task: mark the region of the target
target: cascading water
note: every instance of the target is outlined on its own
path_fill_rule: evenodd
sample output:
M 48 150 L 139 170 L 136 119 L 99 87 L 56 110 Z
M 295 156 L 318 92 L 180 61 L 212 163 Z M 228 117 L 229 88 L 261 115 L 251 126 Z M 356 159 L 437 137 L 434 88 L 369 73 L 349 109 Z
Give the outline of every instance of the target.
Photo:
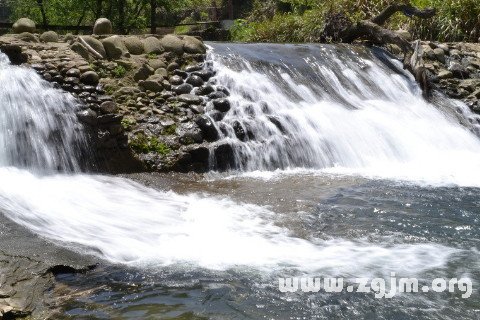
M 424 100 L 419 89 L 408 75 L 402 72 L 400 63 L 391 59 L 379 50 L 373 52 L 361 47 L 347 46 L 312 45 L 214 44 L 211 54 L 217 74 L 216 82 L 228 88 L 231 94 L 229 98 L 232 107 L 217 127 L 223 136 L 218 144 L 231 144 L 234 148 L 235 160 L 232 166 L 243 171 L 285 169 L 289 168 L 326 169 L 331 171 L 410 180 L 422 180 L 433 183 L 442 182 L 477 184 L 479 180 L 476 174 L 480 168 L 480 141 L 474 133 L 479 131 L 479 117 L 471 114 L 465 106 L 453 101 L 443 101 L 450 107 L 442 111 Z M 470 127 L 459 126 L 459 118 Z
M 80 165 L 78 161 L 80 152 L 86 149 L 86 139 L 83 134 L 82 127 L 76 119 L 75 113 L 78 109 L 78 105 L 72 96 L 62 93 L 46 83 L 33 71 L 26 68 L 11 66 L 6 55 L 0 53 L 0 82 L 1 86 L 0 95 L 0 167 L 12 166 L 44 171 L 80 171 Z
M 392 185 L 388 182 L 354 177 L 323 174 L 322 170 L 389 178 L 468 186 L 480 186 L 480 143 L 474 133 L 476 118 L 467 112 L 462 104 L 446 101 L 441 110 L 423 101 L 414 82 L 405 75 L 386 66 L 396 64 L 388 59 L 380 60 L 367 51 L 348 47 L 214 44 L 211 54 L 217 71 L 216 82 L 230 89 L 232 108 L 218 124 L 223 136 L 219 143 L 235 144 L 236 166 L 244 171 L 295 168 L 313 169 L 320 173 L 318 180 L 309 176 L 284 177 L 261 185 L 244 177 L 202 181 L 206 190 L 217 182 L 219 196 L 156 191 L 123 178 L 80 174 L 77 153 L 85 138 L 75 118 L 75 100 L 44 83 L 31 69 L 10 66 L 0 53 L 0 212 L 13 221 L 43 237 L 79 252 L 93 254 L 111 263 L 132 266 L 143 275 L 145 268 L 159 272 L 162 284 L 164 271 L 172 287 L 195 291 L 194 286 L 175 281 L 190 274 L 201 283 L 211 281 L 212 287 L 203 289 L 202 307 L 218 287 L 235 288 L 225 297 L 227 310 L 221 308 L 220 317 L 283 318 L 285 314 L 307 318 L 336 314 L 341 311 L 328 307 L 312 314 L 312 305 L 304 306 L 306 300 L 272 295 L 272 288 L 253 281 L 258 276 L 271 284 L 275 276 L 285 274 L 340 275 L 348 277 L 386 276 L 392 272 L 425 278 L 453 273 L 478 275 L 478 251 L 469 239 L 478 235 L 478 221 L 471 211 L 473 200 L 469 191 Z M 114 310 L 133 297 L 131 280 L 126 276 L 126 290 L 118 303 L 109 293 Z M 357 315 L 370 312 L 361 299 L 349 312 Z M 285 209 L 276 214 L 264 201 L 268 198 Z M 429 310 L 444 305 L 442 299 L 424 302 Z M 238 189 L 244 192 L 237 202 L 224 197 Z M 451 207 L 452 200 L 462 207 L 461 215 Z M 192 192 L 196 184 L 189 181 L 183 191 Z M 386 303 L 385 312 L 402 312 Z M 417 300 L 404 299 L 405 305 L 415 305 Z M 329 306 L 333 300 L 328 297 L 321 304 Z M 155 294 L 146 292 L 147 300 L 155 299 Z M 245 198 L 254 199 L 256 204 L 246 204 Z M 251 294 L 255 303 L 244 301 Z M 466 115 L 450 110 L 454 106 Z M 330 195 L 318 196 L 328 190 Z

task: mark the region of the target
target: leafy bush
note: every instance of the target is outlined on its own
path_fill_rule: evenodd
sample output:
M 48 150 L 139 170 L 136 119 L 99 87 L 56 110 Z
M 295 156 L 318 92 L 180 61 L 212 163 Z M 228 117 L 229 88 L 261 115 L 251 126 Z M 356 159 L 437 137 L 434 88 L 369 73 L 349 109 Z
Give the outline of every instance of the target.
M 231 30 L 231 39 L 235 41 L 274 42 L 315 42 L 319 41 L 326 17 L 335 13 L 342 12 L 353 22 L 374 17 L 394 0 L 336 0 L 314 1 L 282 0 L 282 2 L 291 2 L 293 10 L 289 13 L 282 13 L 275 10 L 275 0 L 255 1 L 254 10 L 246 20 L 237 20 Z M 411 0 L 412 5 L 422 8 L 433 7 L 437 9 L 437 15 L 432 19 L 409 18 L 399 13 L 393 16 L 387 23 L 386 27 L 393 30 L 402 29 L 410 31 L 414 37 L 427 40 L 448 41 L 458 41 L 475 40 L 480 34 L 480 1 L 476 0 Z M 309 10 L 302 12 L 294 8 L 305 4 L 309 6 Z

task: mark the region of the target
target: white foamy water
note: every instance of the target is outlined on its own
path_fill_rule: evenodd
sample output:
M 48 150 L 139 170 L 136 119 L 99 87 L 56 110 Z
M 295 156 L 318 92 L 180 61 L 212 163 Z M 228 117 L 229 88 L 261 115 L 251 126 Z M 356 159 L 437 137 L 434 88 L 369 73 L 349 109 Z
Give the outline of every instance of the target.
M 243 172 L 258 171 L 271 171 L 278 168 L 291 170 L 302 168 L 336 173 L 364 175 L 369 177 L 406 180 L 430 184 L 455 184 L 465 186 L 480 186 L 480 140 L 472 131 L 478 130 L 478 116 L 470 113 L 466 107 L 457 102 L 442 102 L 448 107 L 438 108 L 424 100 L 418 88 L 408 76 L 392 71 L 363 49 L 351 47 L 214 44 L 212 54 L 217 72 L 216 81 L 229 89 L 232 108 L 218 126 L 224 134 L 221 143 L 231 143 L 235 148 L 237 169 Z M 247 133 L 241 142 L 234 130 L 240 126 Z M 459 124 L 460 120 L 466 123 L 474 123 L 468 127 Z
M 410 275 L 444 266 L 459 250 L 436 244 L 377 244 L 363 240 L 298 238 L 276 224 L 281 217 L 266 208 L 205 195 L 183 195 L 146 188 L 125 179 L 77 174 L 38 174 L 45 169 L 51 172 L 57 169 L 74 172 L 78 170 L 77 149 L 72 141 L 84 141 L 82 130 L 76 130 L 75 105 L 73 99 L 53 89 L 30 70 L 9 65 L 4 62 L 0 64 L 0 105 L 0 211 L 13 221 L 54 242 L 96 255 L 111 262 L 143 266 L 155 266 L 187 264 L 211 269 L 248 268 L 271 270 L 294 268 L 308 272 L 321 271 L 326 273 L 368 276 L 374 273 L 403 272 Z M 217 80 L 231 89 L 233 108 L 224 121 L 226 133 L 224 140 L 240 144 L 239 153 L 246 161 L 243 170 L 305 167 L 319 169 L 338 167 L 352 168 L 357 173 L 370 168 L 380 176 L 384 170 L 389 177 L 397 177 L 399 172 L 389 171 L 387 164 L 409 165 L 416 175 L 428 179 L 463 180 L 467 171 L 473 176 L 478 175 L 480 145 L 476 137 L 449 117 L 423 101 L 407 80 L 387 72 L 368 59 L 361 60 L 369 79 L 357 80 L 361 75 L 359 67 L 351 58 L 336 64 L 333 56 L 327 52 L 326 57 L 333 61 L 331 67 L 308 61 L 327 80 L 317 86 L 314 79 L 294 78 L 292 74 L 266 65 L 263 74 L 250 67 L 249 62 L 236 58 L 246 70 L 236 71 L 226 66 L 221 67 Z M 231 125 L 235 119 L 249 125 L 255 138 L 241 143 L 232 134 Z M 253 104 L 249 106 L 244 105 L 248 93 Z M 280 126 L 276 126 L 268 116 L 274 116 Z M 294 70 L 296 65 L 283 64 L 289 70 Z M 308 68 L 305 74 L 316 75 Z M 282 133 L 282 125 L 289 133 Z
M 9 168 L 0 168 L 0 208 L 10 219 L 47 238 L 70 246 L 75 249 L 94 254 L 111 262 L 145 266 L 189 264 L 211 269 L 250 268 L 271 271 L 289 267 L 308 272 L 321 271 L 325 273 L 364 276 L 393 271 L 413 274 L 444 266 L 458 250 L 435 244 L 409 244 L 383 245 L 340 239 L 323 240 L 319 239 L 302 239 L 291 236 L 288 229 L 278 227 L 274 223 L 278 217 L 267 209 L 253 205 L 236 203 L 230 200 L 198 195 L 179 195 L 172 192 L 162 192 L 153 190 L 124 179 L 108 177 L 79 175 L 71 176 L 62 175 L 39 177 L 25 171 Z

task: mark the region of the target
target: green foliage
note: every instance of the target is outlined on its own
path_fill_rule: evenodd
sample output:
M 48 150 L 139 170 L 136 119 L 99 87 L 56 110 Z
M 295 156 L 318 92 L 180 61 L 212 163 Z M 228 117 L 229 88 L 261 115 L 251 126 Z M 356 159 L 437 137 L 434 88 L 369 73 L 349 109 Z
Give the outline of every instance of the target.
M 147 59 L 148 59 L 152 60 L 157 58 L 157 54 L 155 53 L 148 53 L 147 55 Z
M 167 135 L 171 135 L 175 134 L 177 127 L 175 124 L 170 126 L 169 126 L 164 129 L 162 133 L 162 134 Z
M 132 149 L 139 153 L 148 153 L 153 152 L 165 156 L 171 153 L 171 149 L 165 143 L 161 142 L 155 137 L 147 137 L 145 134 L 141 133 L 136 135 L 130 142 Z
M 125 67 L 120 65 L 119 65 L 115 67 L 115 68 L 112 72 L 112 73 L 116 78 L 120 78 L 124 77 L 127 71 Z
M 124 117 L 121 122 L 122 127 L 126 130 L 128 131 L 132 129 L 132 127 L 136 124 L 136 120 L 134 118 L 128 117 Z
M 235 41 L 258 42 L 315 42 L 320 40 L 320 35 L 327 15 L 337 12 L 343 12 L 353 22 L 374 17 L 394 0 L 333 0 L 317 1 L 309 0 L 305 1 L 299 0 L 268 0 L 264 1 L 256 0 L 254 4 L 254 8 L 247 20 L 237 20 L 230 31 L 231 39 Z M 420 8 L 433 7 L 437 9 L 437 15 L 432 19 L 409 18 L 401 14 L 394 15 L 387 23 L 386 27 L 393 30 L 402 29 L 410 31 L 414 37 L 427 40 L 448 41 L 462 41 L 475 40 L 480 34 L 474 35 L 471 31 L 476 30 L 480 33 L 480 1 L 476 0 L 411 0 L 412 5 Z M 288 13 L 278 12 L 277 7 L 280 2 L 291 4 L 292 10 Z M 306 11 L 299 10 L 300 7 L 309 7 Z

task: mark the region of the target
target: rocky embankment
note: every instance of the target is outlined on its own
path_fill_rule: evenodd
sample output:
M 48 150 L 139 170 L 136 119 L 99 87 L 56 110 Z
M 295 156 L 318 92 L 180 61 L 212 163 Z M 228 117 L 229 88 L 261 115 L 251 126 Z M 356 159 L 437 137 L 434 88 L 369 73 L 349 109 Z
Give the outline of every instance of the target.
M 428 72 L 433 86 L 452 98 L 461 100 L 466 103 L 473 112 L 480 113 L 480 43 L 446 43 L 424 42 L 422 44 L 424 65 Z
M 77 36 L 69 35 L 61 36 L 51 31 L 40 34 L 35 33 L 35 26 L 27 20 L 20 23 L 14 33 L 0 37 L 0 49 L 8 55 L 12 63 L 29 65 L 54 86 L 69 92 L 78 98 L 81 110 L 77 115 L 87 129 L 97 158 L 93 165 L 98 171 L 109 172 L 154 171 L 192 171 L 203 172 L 209 169 L 209 152 L 208 143 L 217 139 L 218 135 L 210 119 L 203 115 L 207 106 L 218 109 L 218 114 L 229 110 L 229 102 L 225 99 L 229 93 L 225 88 L 208 83 L 214 73 L 206 62 L 206 45 L 195 37 L 169 35 L 158 37 L 153 35 L 127 36 L 111 35 L 112 27 L 108 20 L 101 19 L 96 23 L 93 35 Z

